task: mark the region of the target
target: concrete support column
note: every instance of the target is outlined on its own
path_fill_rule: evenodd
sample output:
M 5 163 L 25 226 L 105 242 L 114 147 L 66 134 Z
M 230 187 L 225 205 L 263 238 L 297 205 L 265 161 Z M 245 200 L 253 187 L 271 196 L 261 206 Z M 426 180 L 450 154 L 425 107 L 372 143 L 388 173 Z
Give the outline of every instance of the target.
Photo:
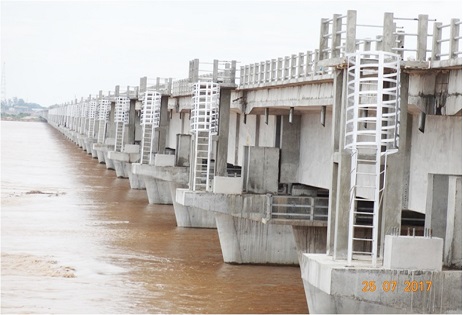
M 135 100 L 130 100 L 129 115 L 129 123 L 126 127 L 126 132 L 124 144 L 134 144 L 135 138 L 135 120 L 136 115 L 135 108 Z
M 461 269 L 462 265 L 462 237 L 461 233 L 462 227 L 462 180 L 461 176 L 450 176 L 449 178 L 448 191 L 447 224 L 446 233 L 444 241 L 444 265 L 455 267 Z
M 227 89 L 221 88 L 220 92 L 219 115 L 219 131 L 217 144 L 216 159 L 216 176 L 227 176 L 227 165 L 228 143 L 228 136 L 230 115 L 231 89 Z
M 409 74 L 401 73 L 401 85 L 400 96 L 401 100 L 400 109 L 400 135 L 399 148 L 398 152 L 389 156 L 387 162 L 386 180 L 383 200 L 384 200 L 382 209 L 381 218 L 380 251 L 380 255 L 382 258 L 384 247 L 384 242 L 385 236 L 389 229 L 393 227 L 401 227 L 401 210 L 408 207 L 408 187 L 410 172 L 410 150 L 411 128 L 412 116 L 409 117 L 408 112 Z
M 348 205 L 349 198 L 346 202 L 346 194 L 342 194 L 339 190 L 345 185 L 349 185 L 350 179 L 348 176 L 349 172 L 345 172 L 347 168 L 350 172 L 350 155 L 342 154 L 344 143 L 344 124 L 345 122 L 343 104 L 343 96 L 345 75 L 345 71 L 337 69 L 333 83 L 334 97 L 332 109 L 332 155 L 331 184 L 329 196 L 329 203 L 327 241 L 327 253 L 332 256 L 336 252 L 335 248 L 335 244 L 339 246 L 339 242 L 336 242 L 336 225 L 341 223 L 337 219 L 338 206 L 343 204 L 338 201 L 339 198 Z M 347 240 L 343 251 L 347 252 Z M 340 183 L 341 173 L 344 174 Z M 347 224 L 348 220 L 344 222 Z
M 293 123 L 289 122 L 286 116 L 282 119 L 282 128 L 280 146 L 281 149 L 280 154 L 280 166 L 279 183 L 294 183 L 298 182 L 296 177 L 299 164 L 300 148 L 301 124 L 301 116 L 293 116 Z
M 167 132 L 169 124 L 168 101 L 168 96 L 162 96 L 161 101 L 160 124 L 159 129 L 158 127 L 158 132 L 156 132 L 157 138 L 157 148 L 156 153 L 164 153 L 166 147 L 167 139 Z

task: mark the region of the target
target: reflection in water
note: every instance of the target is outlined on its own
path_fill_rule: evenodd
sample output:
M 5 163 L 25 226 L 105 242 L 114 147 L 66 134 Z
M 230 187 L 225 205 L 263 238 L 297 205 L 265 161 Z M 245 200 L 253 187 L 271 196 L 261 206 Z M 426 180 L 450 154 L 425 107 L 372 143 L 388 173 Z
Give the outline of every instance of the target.
M 42 123 L 2 122 L 1 186 L 2 218 L 2 312 L 11 313 L 262 313 L 307 313 L 307 306 L 298 267 L 232 265 L 223 263 L 217 232 L 213 229 L 188 229 L 176 227 L 172 206 L 148 205 L 145 191 L 131 190 L 127 179 L 116 178 L 115 172 L 105 168 L 51 127 Z

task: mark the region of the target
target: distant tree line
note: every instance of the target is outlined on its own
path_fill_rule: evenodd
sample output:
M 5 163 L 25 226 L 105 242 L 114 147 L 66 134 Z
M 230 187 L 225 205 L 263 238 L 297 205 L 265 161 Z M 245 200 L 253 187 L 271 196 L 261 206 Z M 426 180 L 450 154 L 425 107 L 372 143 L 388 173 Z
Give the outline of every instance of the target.
M 2 107 L 19 107 L 17 106 L 27 107 L 31 109 L 34 108 L 43 108 L 42 106 L 36 103 L 28 102 L 26 102 L 21 98 L 14 97 L 7 100 L 3 100 L 1 104 Z

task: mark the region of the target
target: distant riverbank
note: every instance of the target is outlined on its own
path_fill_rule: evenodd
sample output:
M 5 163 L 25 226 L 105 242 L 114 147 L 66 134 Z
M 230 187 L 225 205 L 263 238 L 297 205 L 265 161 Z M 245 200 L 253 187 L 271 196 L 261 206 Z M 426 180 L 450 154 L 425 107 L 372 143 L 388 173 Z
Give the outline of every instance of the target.
M 16 114 L 10 114 L 2 113 L 1 116 L 1 120 L 4 121 L 15 121 L 34 122 L 46 122 L 46 120 L 44 118 L 36 116 L 32 116 L 29 114 L 24 113 Z

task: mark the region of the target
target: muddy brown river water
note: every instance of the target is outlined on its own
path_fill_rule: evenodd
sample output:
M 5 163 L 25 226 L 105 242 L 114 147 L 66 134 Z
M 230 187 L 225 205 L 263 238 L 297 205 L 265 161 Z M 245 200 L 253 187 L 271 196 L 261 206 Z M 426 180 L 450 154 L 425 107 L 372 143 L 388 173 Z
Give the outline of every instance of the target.
M 118 179 L 113 171 L 107 169 L 46 123 L 1 121 L 1 313 L 308 313 L 299 267 L 232 265 L 223 263 L 217 231 L 213 229 L 189 229 L 177 227 L 172 206 L 149 205 L 145 190 L 131 190 L 127 179 Z

